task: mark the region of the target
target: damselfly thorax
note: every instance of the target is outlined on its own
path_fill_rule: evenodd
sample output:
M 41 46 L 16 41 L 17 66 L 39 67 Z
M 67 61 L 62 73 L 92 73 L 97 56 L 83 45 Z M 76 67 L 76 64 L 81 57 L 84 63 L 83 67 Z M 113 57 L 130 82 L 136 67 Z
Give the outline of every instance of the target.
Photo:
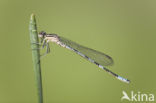
M 39 37 L 43 39 L 43 43 L 44 41 L 48 43 L 49 42 L 53 42 L 63 47 L 65 47 L 65 45 L 64 44 L 60 42 L 59 37 L 57 34 L 46 34 L 45 32 L 41 32 L 40 34 L 39 32 Z

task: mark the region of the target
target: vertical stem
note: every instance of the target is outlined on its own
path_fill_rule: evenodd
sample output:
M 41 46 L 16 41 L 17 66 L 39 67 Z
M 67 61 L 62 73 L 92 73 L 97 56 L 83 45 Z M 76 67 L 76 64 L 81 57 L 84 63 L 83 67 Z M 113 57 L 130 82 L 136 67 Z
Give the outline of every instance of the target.
M 41 72 L 40 57 L 40 52 L 38 48 L 39 48 L 39 45 L 34 43 L 39 43 L 37 29 L 35 16 L 36 15 L 32 14 L 30 20 L 29 28 L 30 36 L 31 45 L 32 53 L 32 59 L 34 67 L 35 77 L 37 89 L 38 101 L 38 103 L 43 103 L 43 99 L 42 84 L 42 79 Z

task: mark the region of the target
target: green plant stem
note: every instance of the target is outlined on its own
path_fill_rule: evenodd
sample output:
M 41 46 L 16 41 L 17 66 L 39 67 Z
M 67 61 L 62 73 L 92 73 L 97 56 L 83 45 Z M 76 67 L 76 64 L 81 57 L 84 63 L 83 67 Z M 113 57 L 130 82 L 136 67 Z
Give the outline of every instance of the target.
M 39 99 L 38 102 L 39 103 L 43 103 L 43 99 L 42 84 L 42 79 L 41 72 L 40 57 L 40 52 L 38 48 L 39 48 L 39 45 L 34 43 L 39 43 L 37 29 L 35 16 L 36 15 L 32 14 L 30 19 L 30 23 L 29 28 L 31 45 L 32 53 L 32 59 L 34 67 L 35 77 L 36 82 L 38 99 Z

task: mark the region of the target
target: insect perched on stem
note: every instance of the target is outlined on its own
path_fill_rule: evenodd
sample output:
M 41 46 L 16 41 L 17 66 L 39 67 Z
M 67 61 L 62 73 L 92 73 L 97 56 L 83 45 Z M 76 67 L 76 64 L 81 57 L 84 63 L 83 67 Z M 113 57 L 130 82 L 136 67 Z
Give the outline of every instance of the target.
M 49 42 L 53 42 L 61 46 L 62 47 L 66 48 L 76 53 L 86 59 L 95 64 L 100 68 L 101 68 L 113 76 L 122 81 L 128 83 L 131 81 L 127 79 L 120 76 L 106 68 L 104 66 L 112 65 L 113 63 L 113 61 L 111 57 L 103 53 L 86 47 L 78 44 L 70 40 L 63 37 L 59 36 L 56 34 L 47 34 L 46 32 L 42 31 L 38 35 L 40 39 L 41 37 L 41 43 L 43 44 L 42 47 L 43 49 L 46 46 L 47 49 L 45 55 L 50 52 L 49 43 Z

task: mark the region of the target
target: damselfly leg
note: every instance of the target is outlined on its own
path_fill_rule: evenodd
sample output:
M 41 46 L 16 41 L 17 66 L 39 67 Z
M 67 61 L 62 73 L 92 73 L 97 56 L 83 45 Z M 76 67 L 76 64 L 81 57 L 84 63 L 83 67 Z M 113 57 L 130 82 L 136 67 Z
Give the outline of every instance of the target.
M 48 54 L 49 52 L 50 54 L 50 51 L 49 42 L 48 41 L 44 42 L 44 44 L 42 46 L 43 50 L 45 46 L 46 48 L 46 52 L 45 53 L 41 55 L 41 59 L 42 58 Z
M 34 49 L 32 50 L 37 50 L 35 49 L 39 50 L 37 49 L 41 50 L 45 48 L 46 46 L 46 52 L 39 56 L 42 56 L 40 58 L 44 57 L 45 56 L 49 53 L 50 53 L 50 51 L 49 42 L 45 40 L 42 40 L 41 43 L 33 43 L 31 44 L 36 44 L 42 47 Z

